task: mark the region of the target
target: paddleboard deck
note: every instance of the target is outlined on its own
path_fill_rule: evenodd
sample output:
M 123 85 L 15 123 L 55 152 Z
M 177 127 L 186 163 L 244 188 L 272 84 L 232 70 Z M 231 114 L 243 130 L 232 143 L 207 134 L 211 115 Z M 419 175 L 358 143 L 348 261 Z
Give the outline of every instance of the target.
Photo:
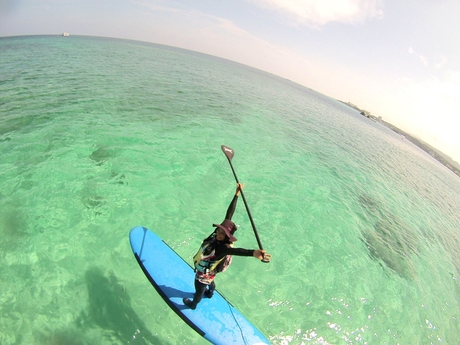
M 183 298 L 193 299 L 194 291 L 194 278 L 195 274 L 191 266 L 184 261 L 179 255 L 155 234 L 150 230 L 139 225 L 130 231 L 130 241 L 133 252 L 141 268 L 155 289 L 173 311 L 195 331 L 213 344 L 234 344 L 255 345 L 270 344 L 266 337 L 216 290 L 211 299 L 204 297 L 195 310 L 189 309 L 183 302 Z

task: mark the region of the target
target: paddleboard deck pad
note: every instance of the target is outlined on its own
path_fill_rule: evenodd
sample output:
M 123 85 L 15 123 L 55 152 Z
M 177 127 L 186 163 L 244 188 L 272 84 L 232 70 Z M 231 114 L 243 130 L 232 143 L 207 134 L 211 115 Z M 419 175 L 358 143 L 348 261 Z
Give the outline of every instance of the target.
M 155 289 L 173 311 L 198 333 L 213 344 L 234 344 L 255 345 L 270 344 L 266 337 L 216 290 L 211 299 L 204 297 L 194 311 L 183 304 L 183 298 L 188 298 L 192 300 L 195 291 L 194 284 L 194 278 L 195 274 L 191 266 L 186 262 L 171 248 L 155 234 L 150 230 L 139 225 L 130 231 L 130 241 L 133 252 L 141 268 Z

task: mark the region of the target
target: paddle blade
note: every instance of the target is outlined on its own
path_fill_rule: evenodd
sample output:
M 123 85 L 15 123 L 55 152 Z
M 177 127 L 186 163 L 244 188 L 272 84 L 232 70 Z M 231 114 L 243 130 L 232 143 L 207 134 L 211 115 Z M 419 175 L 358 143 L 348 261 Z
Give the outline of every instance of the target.
M 221 145 L 221 148 L 224 154 L 225 154 L 229 161 L 231 161 L 234 155 L 234 153 L 233 149 L 227 146 L 223 145 Z

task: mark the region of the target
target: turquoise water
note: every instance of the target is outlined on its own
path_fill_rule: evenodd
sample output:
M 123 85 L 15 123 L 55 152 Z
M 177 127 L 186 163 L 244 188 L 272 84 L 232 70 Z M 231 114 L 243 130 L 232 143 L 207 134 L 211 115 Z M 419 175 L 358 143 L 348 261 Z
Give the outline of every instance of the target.
M 459 230 L 460 186 L 459 178 L 404 139 L 335 100 L 275 76 L 217 58 L 163 46 L 112 39 L 49 36 L 0 38 L 0 344 L 202 344 L 206 343 L 168 308 L 141 272 L 129 247 L 128 232 L 136 224 L 151 228 L 189 262 L 203 238 L 212 231 L 212 223 L 221 221 L 235 189 L 233 175 L 219 145 L 226 144 L 235 150 L 233 164 L 240 180 L 245 183 L 245 194 L 264 246 L 274 257 L 269 265 L 250 258 L 235 258 L 231 268 L 216 279 L 218 289 L 275 344 L 460 344 Z M 242 202 L 233 218 L 239 225 L 237 246 L 256 249 L 257 244 Z

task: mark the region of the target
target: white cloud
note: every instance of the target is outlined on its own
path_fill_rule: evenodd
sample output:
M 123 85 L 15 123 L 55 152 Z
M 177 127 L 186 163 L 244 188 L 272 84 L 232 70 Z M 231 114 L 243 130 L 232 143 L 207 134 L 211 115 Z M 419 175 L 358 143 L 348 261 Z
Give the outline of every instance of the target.
M 411 47 L 409 47 L 408 52 L 413 55 L 414 55 L 427 67 L 429 67 L 429 63 L 428 58 L 418 53 Z
M 437 69 L 440 69 L 446 65 L 448 61 L 446 57 L 444 56 L 438 56 L 437 60 L 434 64 Z
M 460 74 L 452 72 L 450 81 L 447 77 L 443 80 L 432 77 L 422 82 L 418 82 L 408 78 L 404 78 L 384 87 L 388 90 L 393 90 L 382 101 L 386 101 L 384 110 L 385 114 L 391 114 L 389 121 L 413 134 L 449 155 L 460 163 L 460 135 L 459 131 L 460 125 L 460 101 L 460 82 L 458 85 L 456 79 Z M 388 118 L 384 114 L 384 119 Z
M 383 15 L 383 5 L 381 0 L 248 0 L 259 6 L 265 8 L 282 13 L 287 16 L 298 24 L 316 27 L 324 25 L 330 22 L 357 23 L 373 18 L 381 18 Z
M 460 86 L 460 71 L 448 70 L 445 75 L 445 80 L 454 84 L 457 84 L 457 86 Z

